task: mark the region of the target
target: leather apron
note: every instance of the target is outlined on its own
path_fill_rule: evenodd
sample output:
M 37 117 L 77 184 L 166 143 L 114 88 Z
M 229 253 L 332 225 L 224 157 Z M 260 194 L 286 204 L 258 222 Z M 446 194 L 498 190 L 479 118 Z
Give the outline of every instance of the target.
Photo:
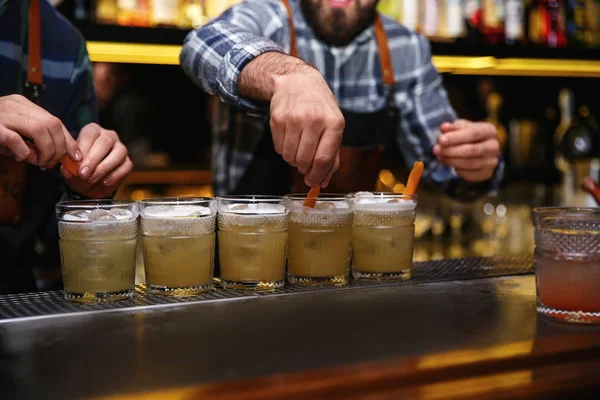
M 16 162 L 13 157 L 0 156 L 0 224 L 17 224 L 20 222 L 23 210 L 23 206 L 24 194 L 27 177 L 28 165 L 24 162 Z M 29 8 L 28 45 L 29 52 L 27 75 L 27 79 L 24 86 L 29 91 L 28 98 L 38 104 L 40 91 L 43 87 L 42 79 L 41 58 L 41 19 L 40 0 L 31 0 Z
M 332 193 L 349 193 L 359 191 L 371 191 L 375 189 L 379 173 L 386 163 L 384 159 L 389 158 L 395 164 L 402 161 L 395 139 L 400 120 L 400 114 L 395 99 L 396 85 L 386 33 L 379 15 L 375 21 L 375 35 L 379 51 L 384 86 L 388 94 L 386 107 L 378 112 L 370 113 L 358 113 L 341 109 L 346 122 L 340 156 L 340 168 L 333 176 L 326 191 Z M 275 151 L 270 130 L 267 123 L 267 128 L 257 146 L 253 159 L 233 194 L 255 194 L 278 195 L 306 192 L 307 188 L 303 176 L 285 162 Z M 288 21 L 290 30 L 291 56 L 298 57 L 297 43 L 291 10 L 288 0 L 282 0 L 288 12 Z

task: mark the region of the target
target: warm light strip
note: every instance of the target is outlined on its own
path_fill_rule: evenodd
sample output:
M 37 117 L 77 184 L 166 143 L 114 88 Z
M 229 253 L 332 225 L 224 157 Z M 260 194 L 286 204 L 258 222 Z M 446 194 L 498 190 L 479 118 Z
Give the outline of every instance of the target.
M 600 61 L 584 60 L 530 59 L 509 58 L 505 59 L 499 59 L 494 57 L 434 56 L 433 63 L 440 72 L 465 75 L 536 76 L 575 77 L 600 77 Z M 104 62 L 150 64 L 178 65 L 181 46 L 177 45 L 166 45 L 102 42 L 88 42 L 88 51 L 93 62 Z
M 134 63 L 141 64 L 178 65 L 181 46 L 177 45 L 165 45 L 109 42 L 87 42 L 87 48 L 92 62 Z

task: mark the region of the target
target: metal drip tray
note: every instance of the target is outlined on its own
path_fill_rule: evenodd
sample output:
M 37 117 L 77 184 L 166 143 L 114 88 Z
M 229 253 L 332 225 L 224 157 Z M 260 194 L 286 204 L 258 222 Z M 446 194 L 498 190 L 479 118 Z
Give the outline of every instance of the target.
M 518 256 L 511 257 L 475 258 L 435 261 L 415 263 L 412 278 L 406 282 L 384 283 L 368 281 L 352 282 L 343 288 L 327 287 L 313 287 L 287 286 L 272 292 L 260 293 L 226 290 L 219 288 L 209 292 L 194 296 L 182 298 L 147 294 L 143 285 L 137 286 L 133 299 L 118 302 L 98 304 L 85 304 L 75 303 L 65 300 L 61 291 L 6 295 L 0 296 L 0 320 L 84 312 L 93 312 L 141 307 L 168 305 L 195 302 L 228 300 L 232 299 L 282 295 L 331 290 L 351 290 L 355 288 L 374 287 L 388 285 L 402 285 L 418 283 L 476 279 L 512 275 L 528 274 L 534 272 L 532 256 Z

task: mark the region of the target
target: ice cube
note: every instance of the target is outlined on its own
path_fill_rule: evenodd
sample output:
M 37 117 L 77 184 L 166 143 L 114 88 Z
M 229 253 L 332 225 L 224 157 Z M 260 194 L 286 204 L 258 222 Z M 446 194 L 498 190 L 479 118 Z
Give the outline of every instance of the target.
M 321 211 L 332 211 L 336 209 L 335 205 L 333 203 L 329 202 L 320 202 L 315 205 L 315 208 Z
M 283 205 L 275 204 L 262 203 L 258 203 L 255 208 L 255 212 L 259 214 L 276 214 L 283 213 L 285 212 L 285 208 Z
M 113 216 L 109 211 L 102 209 L 95 209 L 89 213 L 89 220 L 94 221 L 92 222 L 112 221 L 116 221 L 117 217 Z
M 171 207 L 166 205 L 159 205 L 157 206 L 152 206 L 148 207 L 144 210 L 144 214 L 147 216 L 152 217 L 167 217 L 171 209 Z
M 365 198 L 370 197 L 375 197 L 375 194 L 374 194 L 370 192 L 362 191 L 364 192 L 359 192 L 355 193 L 355 197 L 361 197 Z
M 249 207 L 248 204 L 234 204 L 229 207 L 229 210 L 235 212 L 244 212 L 248 211 Z
M 110 214 L 120 220 L 127 219 L 132 219 L 133 217 L 133 213 L 128 210 L 124 209 L 122 209 L 116 208 L 118 209 L 114 209 L 110 210 Z
M 74 211 L 68 212 L 64 214 L 62 219 L 66 221 L 81 222 L 90 221 L 89 214 L 90 213 L 86 210 L 78 210 Z

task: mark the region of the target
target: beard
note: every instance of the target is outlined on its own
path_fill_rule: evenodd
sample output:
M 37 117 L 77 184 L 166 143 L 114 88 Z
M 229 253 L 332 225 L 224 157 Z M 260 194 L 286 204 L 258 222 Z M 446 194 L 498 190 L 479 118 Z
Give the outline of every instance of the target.
M 356 37 L 370 26 L 374 21 L 377 14 L 377 6 L 378 0 L 369 5 L 363 6 L 356 2 L 345 8 L 329 8 L 329 12 L 325 12 L 326 7 L 325 0 L 301 0 L 301 7 L 305 18 L 315 34 L 318 37 L 326 43 L 334 47 L 344 47 L 351 43 Z

